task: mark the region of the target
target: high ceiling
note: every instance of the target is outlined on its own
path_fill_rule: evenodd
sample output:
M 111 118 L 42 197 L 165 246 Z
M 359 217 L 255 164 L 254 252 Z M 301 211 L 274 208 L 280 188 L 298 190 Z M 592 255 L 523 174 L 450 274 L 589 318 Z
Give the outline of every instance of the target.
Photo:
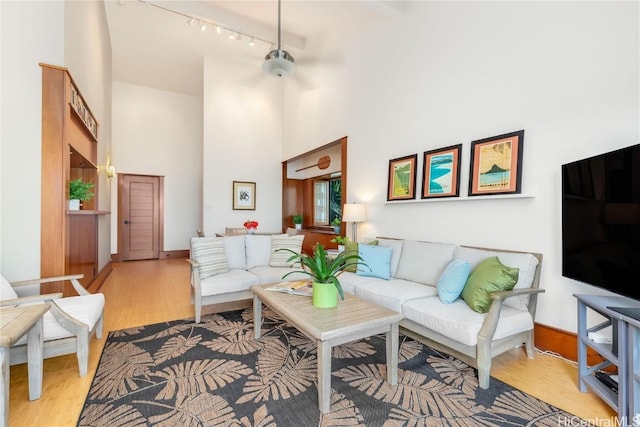
M 273 48 L 269 42 L 277 43 L 278 1 L 270 0 L 245 1 L 241 0 L 173 1 L 112 0 L 105 2 L 113 52 L 113 76 L 115 80 L 197 96 L 202 95 L 202 58 L 208 56 L 248 65 L 260 71 L 265 54 Z M 396 1 L 319 1 L 283 0 L 282 5 L 282 45 L 295 57 L 297 68 L 296 73 L 304 73 L 304 66 L 312 61 L 314 54 L 310 52 L 308 40 L 326 40 L 334 46 L 324 46 L 324 52 L 340 52 L 336 42 L 356 32 L 387 23 L 396 16 L 406 11 L 408 3 Z M 228 38 L 235 33 L 224 30 L 219 35 L 212 23 L 243 33 L 240 41 Z M 250 35 L 255 37 L 255 46 L 249 46 Z M 201 22 L 205 23 L 206 31 L 201 31 Z

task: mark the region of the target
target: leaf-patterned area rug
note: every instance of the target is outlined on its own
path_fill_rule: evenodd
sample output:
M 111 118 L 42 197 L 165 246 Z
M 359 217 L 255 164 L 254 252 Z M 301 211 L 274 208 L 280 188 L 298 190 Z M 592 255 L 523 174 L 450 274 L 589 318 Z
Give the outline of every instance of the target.
M 400 336 L 398 384 L 392 387 L 386 380 L 385 337 L 380 335 L 332 348 L 331 412 L 323 415 L 318 410 L 316 345 L 265 306 L 262 337 L 258 340 L 254 338 L 252 309 L 203 316 L 199 325 L 192 318 L 110 332 L 94 378 L 78 422 L 78 426 L 276 426 L 291 427 L 324 426 L 558 426 L 563 421 L 576 417 L 492 378 L 489 390 L 479 389 L 475 370 L 451 356 L 437 352 L 405 336 Z

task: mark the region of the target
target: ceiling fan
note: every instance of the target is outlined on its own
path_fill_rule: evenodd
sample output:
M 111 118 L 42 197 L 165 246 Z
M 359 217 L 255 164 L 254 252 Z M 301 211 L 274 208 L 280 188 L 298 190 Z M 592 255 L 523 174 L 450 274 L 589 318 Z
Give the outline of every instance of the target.
M 282 49 L 281 44 L 281 0 L 278 0 L 278 44 L 277 49 L 272 50 L 265 56 L 265 60 L 263 64 L 263 69 L 273 76 L 282 77 L 292 74 L 295 69 L 294 57 L 286 51 Z

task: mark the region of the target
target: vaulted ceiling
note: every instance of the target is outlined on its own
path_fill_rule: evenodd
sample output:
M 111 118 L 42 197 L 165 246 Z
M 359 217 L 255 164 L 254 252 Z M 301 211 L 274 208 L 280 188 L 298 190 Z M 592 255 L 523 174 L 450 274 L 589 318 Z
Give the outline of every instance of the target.
M 113 52 L 113 80 L 120 81 L 197 96 L 202 95 L 202 58 L 208 56 L 243 64 L 260 70 L 264 57 L 277 42 L 278 3 L 273 0 L 244 1 L 240 0 L 214 1 L 162 1 L 121 0 L 105 2 Z M 322 47 L 323 54 L 329 57 L 340 53 L 340 42 L 355 32 L 385 27 L 389 21 L 410 9 L 410 2 L 392 1 L 325 1 L 283 0 L 282 5 L 282 46 L 296 58 L 296 73 L 304 73 L 304 68 L 318 59 L 317 52 L 310 52 L 308 40 L 326 40 L 327 45 Z M 249 41 L 254 36 L 254 45 L 250 46 Z M 203 23 L 206 31 L 200 30 Z M 222 29 L 219 35 L 217 25 Z

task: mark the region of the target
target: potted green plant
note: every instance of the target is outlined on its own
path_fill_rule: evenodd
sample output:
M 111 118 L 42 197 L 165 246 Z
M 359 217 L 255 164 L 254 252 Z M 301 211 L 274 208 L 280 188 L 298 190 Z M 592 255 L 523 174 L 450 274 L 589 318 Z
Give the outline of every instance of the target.
M 341 229 L 341 225 L 342 223 L 340 218 L 337 217 L 331 222 L 331 226 L 333 226 L 335 234 L 340 234 Z
M 303 215 L 299 214 L 295 214 L 297 215 L 293 215 L 292 220 L 294 224 L 296 229 L 299 230 L 302 228 L 303 219 Z
M 96 186 L 91 182 L 86 182 L 81 179 L 83 178 L 78 178 L 78 179 L 70 181 L 69 186 L 69 210 L 80 210 L 80 202 L 85 201 L 91 200 L 95 194 L 91 190 Z
M 288 251 L 293 253 L 287 262 L 294 262 L 301 264 L 302 270 L 295 270 L 286 274 L 281 278 L 285 279 L 288 276 L 295 273 L 300 273 L 308 275 L 313 280 L 312 302 L 315 307 L 326 308 L 336 307 L 338 300 L 338 295 L 344 300 L 344 292 L 340 283 L 337 277 L 348 267 L 357 264 L 366 265 L 362 263 L 362 258 L 356 253 L 341 252 L 336 256 L 328 256 L 324 246 L 318 243 L 314 247 L 312 256 L 304 252 L 298 253 L 286 248 L 277 249 L 277 251 Z
M 343 252 L 345 248 L 346 243 L 349 241 L 349 238 L 345 236 L 336 235 L 330 242 L 335 243 L 338 245 L 338 250 L 339 252 Z

